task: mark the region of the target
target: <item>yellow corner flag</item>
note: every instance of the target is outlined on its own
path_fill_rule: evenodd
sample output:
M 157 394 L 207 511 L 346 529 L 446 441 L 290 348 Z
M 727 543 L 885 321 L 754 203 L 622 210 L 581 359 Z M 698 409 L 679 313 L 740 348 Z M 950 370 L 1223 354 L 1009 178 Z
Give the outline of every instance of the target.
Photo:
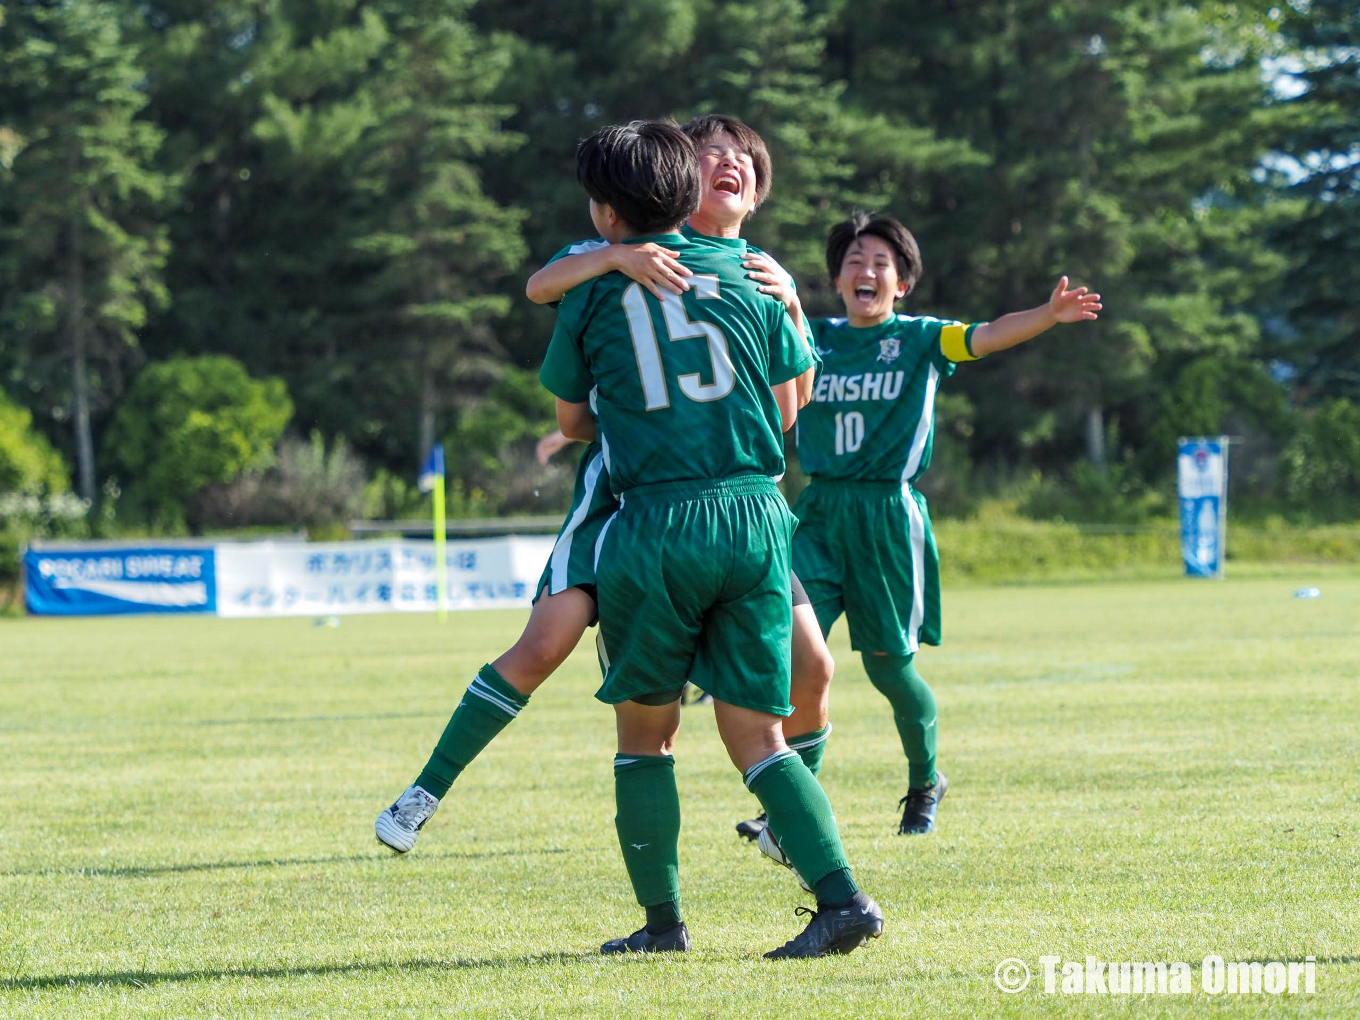
M 418 478 L 418 487 L 420 492 L 433 492 L 433 532 L 436 575 L 438 620 L 443 623 L 447 617 L 447 586 L 445 479 L 445 458 L 442 444 L 434 444 Z

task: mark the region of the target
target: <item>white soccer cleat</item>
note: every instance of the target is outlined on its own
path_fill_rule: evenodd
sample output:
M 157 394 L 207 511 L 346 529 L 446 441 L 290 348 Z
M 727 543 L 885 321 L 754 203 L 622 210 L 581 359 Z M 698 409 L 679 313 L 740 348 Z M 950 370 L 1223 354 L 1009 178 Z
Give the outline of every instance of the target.
M 375 823 L 376 836 L 378 841 L 397 853 L 406 853 L 414 846 L 420 830 L 438 808 L 440 801 L 418 786 L 412 784 L 389 808 L 379 815 Z
M 767 826 L 760 831 L 756 841 L 761 852 L 775 863 L 787 868 L 794 874 L 803 890 L 812 895 L 813 890 L 792 865 Z

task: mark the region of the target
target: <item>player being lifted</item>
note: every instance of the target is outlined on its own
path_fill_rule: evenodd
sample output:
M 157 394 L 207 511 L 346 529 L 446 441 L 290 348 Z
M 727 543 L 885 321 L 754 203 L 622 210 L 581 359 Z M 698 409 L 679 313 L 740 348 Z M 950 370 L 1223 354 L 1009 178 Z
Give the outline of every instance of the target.
M 859 651 L 870 681 L 889 700 L 908 765 L 908 787 L 898 832 L 917 835 L 933 830 L 938 806 L 949 786 L 936 767 L 937 713 L 934 696 L 912 661 L 921 643 L 938 645 L 941 637 L 938 559 L 925 499 L 912 485 L 929 466 L 933 442 L 934 402 L 937 387 L 958 365 L 1026 342 L 1054 325 L 1098 318 L 1100 297 L 1061 278 L 1046 304 L 980 325 L 896 313 L 893 306 L 910 292 L 923 271 L 919 247 L 910 232 L 893 217 L 858 214 L 830 231 L 826 250 L 827 270 L 846 310 L 845 317 L 814 321 L 812 330 L 824 365 L 811 402 L 801 413 L 797 435 L 800 461 L 810 480 L 793 507 L 800 522 L 794 541 L 793 566 L 804 582 L 824 633 L 845 613 L 853 651 Z
M 591 440 L 599 429 L 620 507 L 602 531 L 596 549 L 601 661 L 607 670 L 597 698 L 615 706 L 618 736 L 615 770 L 618 836 L 634 892 L 648 915 L 644 928 L 603 945 L 602 952 L 688 950 L 689 936 L 679 912 L 678 845 L 680 818 L 672 752 L 680 720 L 679 693 L 688 679 L 713 695 L 718 730 L 732 760 L 777 827 L 791 863 L 816 891 L 818 906 L 805 930 L 768 957 L 807 957 L 849 951 L 882 932 L 882 913 L 854 883 L 826 796 L 803 761 L 783 740 L 781 722 L 789 713 L 790 543 L 795 522 L 773 479 L 784 471 L 781 432 L 796 419 L 798 379 L 813 370 L 812 352 L 779 303 L 746 278 L 741 253 L 689 241 L 675 232 L 700 201 L 701 177 L 692 142 L 674 124 L 652 121 L 605 128 L 578 148 L 578 179 L 590 197 L 591 217 L 606 241 L 659 242 L 693 273 L 686 295 L 657 298 L 622 274 L 610 273 L 571 290 L 564 298 L 540 377 L 558 399 L 558 422 L 565 436 Z
M 565 661 L 596 616 L 594 551 L 601 528 L 617 508 L 601 444 L 594 440 L 581 455 L 571 507 L 539 583 L 531 617 L 513 648 L 481 668 L 453 713 L 420 775 L 374 823 L 378 840 L 398 853 L 409 851 L 459 774 L 524 708 L 533 692 Z M 740 225 L 769 192 L 772 179 L 771 161 L 761 136 L 737 120 L 713 115 L 691 121 L 685 129 L 701 148 L 702 196 L 685 233 L 746 255 L 745 267 L 763 291 L 777 296 L 800 327 L 804 320 L 791 279 L 774 261 L 739 239 Z M 613 245 L 600 238 L 567 246 L 528 281 L 527 296 L 539 303 L 557 302 L 573 286 L 615 269 L 645 285 L 653 295 L 684 292 L 690 272 L 667 248 L 657 244 Z M 795 713 L 785 723 L 790 743 L 816 775 L 829 733 L 827 695 L 834 665 L 805 593 L 795 581 L 792 662 Z M 764 826 L 763 816 L 738 827 L 753 840 Z M 806 380 L 800 403 L 810 397 L 810 381 Z M 551 453 L 558 445 L 549 441 L 539 453 Z

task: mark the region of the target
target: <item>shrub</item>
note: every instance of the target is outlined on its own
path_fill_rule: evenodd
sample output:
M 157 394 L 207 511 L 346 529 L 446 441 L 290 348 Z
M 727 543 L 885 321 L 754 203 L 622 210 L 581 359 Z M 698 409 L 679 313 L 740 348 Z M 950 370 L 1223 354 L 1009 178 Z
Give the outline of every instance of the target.
M 1286 499 L 1295 506 L 1307 510 L 1320 517 L 1353 516 L 1356 501 L 1360 496 L 1360 408 L 1345 399 L 1335 399 L 1319 407 L 1285 450 L 1282 460 L 1282 485 Z
M 0 392 L 0 493 L 11 492 L 38 494 L 52 494 L 64 492 L 69 488 L 67 469 L 60 455 L 51 447 L 43 436 L 33 430 L 31 412 L 15 405 Z
M 105 443 L 109 462 L 123 475 L 129 493 L 148 510 L 156 524 L 182 524 L 192 497 L 209 485 L 228 482 L 244 472 L 262 470 L 272 463 L 275 447 L 294 410 L 283 382 L 278 379 L 253 380 L 239 362 L 221 355 L 195 358 L 178 358 L 148 365 L 138 376 L 115 414 Z
M 367 473 L 364 463 L 351 450 L 343 437 L 337 437 L 328 449 L 322 434 L 314 430 L 308 440 L 288 437 L 279 444 L 275 464 L 268 472 L 244 474 L 230 482 L 204 488 L 193 501 L 193 522 L 204 527 L 243 527 L 261 525 L 301 525 L 313 530 L 331 529 L 365 513 Z

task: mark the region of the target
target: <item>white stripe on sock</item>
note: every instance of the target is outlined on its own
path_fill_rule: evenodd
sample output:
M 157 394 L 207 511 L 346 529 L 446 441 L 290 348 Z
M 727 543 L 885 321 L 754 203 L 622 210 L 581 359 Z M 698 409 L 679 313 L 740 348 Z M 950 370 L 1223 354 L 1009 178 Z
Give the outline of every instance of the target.
M 802 741 L 795 743 L 791 742 L 787 745 L 795 751 L 812 747 L 827 740 L 832 729 L 832 725 L 828 723 L 824 733 L 820 736 L 806 741 Z
M 776 752 L 765 759 L 750 767 L 743 776 L 745 784 L 749 790 L 753 781 L 766 769 L 770 766 L 791 757 L 797 757 L 796 751 L 788 750 Z
M 472 694 L 499 707 L 513 718 L 518 715 L 519 707 L 497 692 L 478 677 L 476 677 L 468 689 L 468 693 Z

